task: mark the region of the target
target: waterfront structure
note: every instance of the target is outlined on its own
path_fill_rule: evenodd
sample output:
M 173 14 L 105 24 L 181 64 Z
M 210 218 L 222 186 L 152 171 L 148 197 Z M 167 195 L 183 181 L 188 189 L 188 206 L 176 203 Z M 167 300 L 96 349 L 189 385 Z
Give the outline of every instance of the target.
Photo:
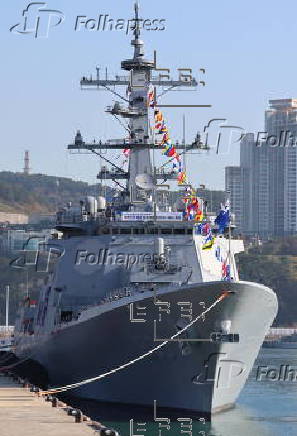
M 14 213 L 0 212 L 0 224 L 6 224 L 4 225 L 10 224 L 14 225 L 15 224 L 28 224 L 29 217 L 26 214 Z

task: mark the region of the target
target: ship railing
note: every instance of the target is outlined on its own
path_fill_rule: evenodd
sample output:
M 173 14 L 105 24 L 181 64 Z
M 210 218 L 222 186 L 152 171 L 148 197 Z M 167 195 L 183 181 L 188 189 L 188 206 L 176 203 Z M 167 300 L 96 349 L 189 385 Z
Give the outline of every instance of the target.
M 107 218 L 105 212 L 97 212 L 97 213 L 93 215 L 81 214 L 68 214 L 57 216 L 57 218 L 56 223 L 60 225 L 63 224 L 80 224 L 84 222 L 92 222 L 90 221 L 98 222 L 102 222 L 102 220 L 106 220 Z
M 94 304 L 86 304 L 81 306 L 69 307 L 68 310 L 71 314 L 71 321 L 63 321 L 59 323 L 60 326 L 65 324 L 69 324 L 69 322 L 73 321 L 77 321 L 79 318 L 81 313 L 97 306 L 99 306 L 115 301 L 132 296 L 133 294 L 133 290 L 129 288 L 126 287 L 122 288 L 116 289 L 107 294 L 103 299 L 98 302 L 94 302 Z
M 105 304 L 109 302 L 120 300 L 120 299 L 129 297 L 134 294 L 133 293 L 133 292 L 130 288 L 124 287 L 125 288 L 121 288 L 114 290 L 108 294 L 103 298 L 99 304 Z
M 121 138 L 119 139 L 110 139 L 106 141 L 106 144 L 121 144 L 119 145 L 123 144 L 126 144 L 128 146 L 131 144 L 130 139 Z
M 57 215 L 57 221 L 56 219 L 57 224 L 66 224 L 81 223 L 83 220 L 83 215 L 81 214 L 64 214 L 60 215 Z

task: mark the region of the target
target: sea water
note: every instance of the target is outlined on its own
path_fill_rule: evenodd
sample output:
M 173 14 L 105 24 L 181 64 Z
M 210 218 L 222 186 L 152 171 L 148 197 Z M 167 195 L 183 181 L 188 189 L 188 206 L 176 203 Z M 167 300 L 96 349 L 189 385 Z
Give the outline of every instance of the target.
M 261 349 L 249 378 L 237 401 L 235 408 L 218 414 L 214 416 L 211 423 L 205 422 L 190 422 L 189 420 L 148 422 L 145 417 L 134 419 L 133 410 L 123 406 L 105 405 L 88 402 L 76 402 L 75 406 L 80 407 L 94 419 L 99 421 L 108 427 L 116 429 L 122 436 L 242 436 L 297 436 L 297 349 Z

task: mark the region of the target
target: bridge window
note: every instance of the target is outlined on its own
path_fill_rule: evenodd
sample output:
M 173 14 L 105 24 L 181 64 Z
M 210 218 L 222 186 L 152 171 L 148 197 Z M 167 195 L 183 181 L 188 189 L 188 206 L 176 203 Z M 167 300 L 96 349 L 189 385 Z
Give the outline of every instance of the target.
M 133 229 L 130 228 L 121 228 L 120 230 L 120 234 L 131 234 L 131 230 Z
M 156 228 L 150 228 L 152 229 L 148 229 L 148 234 L 158 234 L 158 229 Z
M 71 322 L 73 318 L 73 312 L 71 311 L 62 311 L 61 314 L 61 323 L 64 323 Z
M 161 229 L 161 234 L 172 234 L 172 229 L 170 228 L 163 228 L 165 229 Z
M 185 235 L 187 230 L 186 228 L 178 228 L 173 230 L 173 234 L 180 235 Z
M 134 230 L 133 228 L 133 233 L 136 234 L 144 234 L 144 228 L 135 228 Z

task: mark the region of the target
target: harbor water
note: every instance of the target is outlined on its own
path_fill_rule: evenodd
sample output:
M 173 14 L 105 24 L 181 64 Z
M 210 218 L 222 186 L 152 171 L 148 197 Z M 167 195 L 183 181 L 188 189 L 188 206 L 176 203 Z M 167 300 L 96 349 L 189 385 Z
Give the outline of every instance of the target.
M 189 426 L 190 421 L 182 420 L 160 421 L 156 422 L 152 421 L 153 411 L 153 404 L 151 411 L 145 411 L 135 408 L 97 403 L 70 399 L 75 405 L 80 407 L 93 418 L 119 431 L 122 436 L 176 436 L 185 434 L 194 436 L 198 435 L 213 436 L 251 436 L 255 435 L 268 436 L 292 436 L 297 435 L 297 349 L 261 349 L 247 383 L 242 391 L 234 409 L 215 415 L 211 423 L 197 422 L 192 422 L 192 430 Z M 156 418 L 166 418 L 166 415 L 161 415 Z

